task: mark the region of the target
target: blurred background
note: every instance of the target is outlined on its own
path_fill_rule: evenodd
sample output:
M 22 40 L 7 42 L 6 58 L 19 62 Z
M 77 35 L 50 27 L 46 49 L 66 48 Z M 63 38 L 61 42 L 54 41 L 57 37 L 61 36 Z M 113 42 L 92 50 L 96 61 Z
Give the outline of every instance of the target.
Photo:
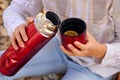
M 9 6 L 11 0 L 0 0 L 0 50 L 1 52 L 9 47 L 10 44 L 9 37 L 7 34 L 7 32 L 3 25 L 2 14 L 2 13 L 7 6 Z M 60 74 L 48 74 L 50 75 L 41 76 L 37 76 L 27 77 L 16 79 L 17 80 L 60 80 L 60 79 L 62 75 Z
M 9 5 L 10 1 L 11 0 L 0 0 L 0 50 L 4 50 L 8 47 L 10 43 L 9 38 L 7 34 L 7 32 L 3 25 L 2 14 L 3 10 Z

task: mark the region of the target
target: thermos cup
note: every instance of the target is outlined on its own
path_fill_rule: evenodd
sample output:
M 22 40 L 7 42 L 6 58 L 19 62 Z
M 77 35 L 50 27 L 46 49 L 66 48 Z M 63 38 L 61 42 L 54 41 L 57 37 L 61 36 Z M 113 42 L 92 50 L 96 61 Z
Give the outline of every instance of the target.
M 86 23 L 82 20 L 78 18 L 70 18 L 66 19 L 62 22 L 60 27 L 58 28 L 60 29 L 61 41 L 64 47 L 68 50 L 71 50 L 68 48 L 68 44 L 70 44 L 74 45 L 74 42 L 77 41 L 78 41 L 84 44 L 86 43 Z
M 44 46 L 47 42 L 51 40 L 52 37 L 54 37 L 57 31 L 59 24 L 60 26 L 60 21 L 59 17 L 54 13 L 49 11 L 45 13 L 39 13 L 34 20 L 33 23 L 32 23 L 26 27 L 26 32 L 28 36 L 28 40 L 29 41 L 25 42 L 25 47 L 23 48 L 19 47 L 18 50 L 14 50 L 14 49 L 11 44 L 10 47 L 5 51 L 6 52 L 2 54 L 0 58 L 0 73 L 2 73 L 2 74 L 7 76 L 11 76 L 17 73 L 31 58 Z

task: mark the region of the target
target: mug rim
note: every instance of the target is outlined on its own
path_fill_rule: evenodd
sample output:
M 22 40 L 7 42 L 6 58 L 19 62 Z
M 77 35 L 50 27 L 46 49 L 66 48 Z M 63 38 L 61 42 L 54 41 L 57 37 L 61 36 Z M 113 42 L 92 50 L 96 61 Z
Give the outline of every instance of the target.
M 74 24 L 79 24 L 77 23 L 82 24 L 83 29 L 77 36 L 81 35 L 82 33 L 86 32 L 86 27 L 87 29 L 85 21 L 79 18 L 68 18 L 62 21 L 60 26 L 59 29 L 61 34 L 65 36 L 66 36 L 68 35 L 64 35 L 63 30 L 60 29 L 64 29 L 63 28 L 65 25 L 66 24 L 70 22 L 73 22 L 74 19 Z M 67 36 L 70 37 L 77 37 L 75 36 Z M 67 23 L 65 23 L 66 21 Z M 76 21 L 77 21 L 77 22 L 76 23 Z

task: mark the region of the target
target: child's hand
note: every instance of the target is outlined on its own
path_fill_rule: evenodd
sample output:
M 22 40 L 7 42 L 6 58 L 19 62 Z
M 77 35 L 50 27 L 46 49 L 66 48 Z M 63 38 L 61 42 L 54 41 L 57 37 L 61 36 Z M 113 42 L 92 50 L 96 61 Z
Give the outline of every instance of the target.
M 74 45 L 78 48 L 76 48 L 71 44 L 68 45 L 68 46 L 71 51 L 66 50 L 63 46 L 62 44 L 60 47 L 65 54 L 72 56 L 87 56 L 85 57 L 89 56 L 94 57 L 103 58 L 106 52 L 106 46 L 103 44 L 98 43 L 93 37 L 94 36 L 90 35 L 87 31 L 87 38 L 88 42 L 85 44 L 81 44 L 80 42 L 76 41 L 75 40 Z
M 28 18 L 26 23 L 24 23 L 17 27 L 13 33 L 12 37 L 10 39 L 11 43 L 15 50 L 19 49 L 18 48 L 18 45 L 21 46 L 19 47 L 24 47 L 25 45 L 24 46 L 24 41 L 27 41 L 28 39 L 25 29 L 26 25 L 27 27 L 29 23 L 30 24 L 33 20 L 33 18 Z M 17 46 L 17 42 L 18 44 Z

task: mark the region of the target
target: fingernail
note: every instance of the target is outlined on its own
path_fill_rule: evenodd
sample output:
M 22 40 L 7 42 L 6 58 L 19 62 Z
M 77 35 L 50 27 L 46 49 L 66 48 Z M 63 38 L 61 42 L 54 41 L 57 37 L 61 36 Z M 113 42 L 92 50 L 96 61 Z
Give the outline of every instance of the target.
M 22 44 L 21 46 L 23 49 L 24 45 L 24 44 Z
M 15 50 L 18 50 L 18 47 L 15 47 Z
M 29 39 L 26 37 L 25 40 L 26 41 Z
M 79 44 L 79 41 L 75 41 L 74 44 Z
M 72 47 L 72 44 L 68 44 L 68 47 Z

